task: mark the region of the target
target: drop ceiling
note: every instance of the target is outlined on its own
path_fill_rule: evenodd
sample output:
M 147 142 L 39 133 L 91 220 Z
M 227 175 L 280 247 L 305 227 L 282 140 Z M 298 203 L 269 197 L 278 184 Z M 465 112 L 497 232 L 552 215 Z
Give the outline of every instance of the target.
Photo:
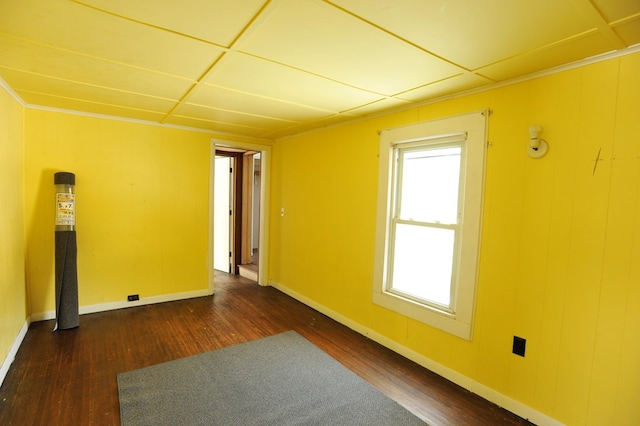
M 608 52 L 623 50 L 640 43 L 640 0 L 324 0 L 0 0 L 0 77 L 27 106 L 50 107 L 197 128 L 233 135 L 272 139 L 384 111 L 410 106 L 436 98 L 506 81 Z

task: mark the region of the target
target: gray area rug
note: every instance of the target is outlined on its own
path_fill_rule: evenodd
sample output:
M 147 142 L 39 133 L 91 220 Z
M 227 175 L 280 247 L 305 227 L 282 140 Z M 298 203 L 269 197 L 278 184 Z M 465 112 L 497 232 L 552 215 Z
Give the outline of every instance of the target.
M 368 425 L 425 425 L 422 421 L 397 403 L 386 396 L 307 340 L 293 331 L 238 345 L 120 374 L 117 376 L 122 425 L 126 426 L 139 425 Z

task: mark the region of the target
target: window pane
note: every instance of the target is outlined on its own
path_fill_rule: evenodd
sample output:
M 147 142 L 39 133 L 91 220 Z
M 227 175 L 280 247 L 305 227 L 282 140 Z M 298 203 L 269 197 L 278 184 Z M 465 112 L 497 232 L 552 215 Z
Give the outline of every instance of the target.
M 450 306 L 450 293 L 454 247 L 455 230 L 403 224 L 397 224 L 395 230 L 395 236 L 393 274 L 391 282 L 392 289 L 418 298 L 446 306 Z
M 406 220 L 410 220 L 437 223 L 454 224 L 458 223 L 458 197 L 460 170 L 461 147 L 457 146 L 441 148 L 405 151 L 401 153 L 403 160 L 400 181 L 399 195 L 400 204 L 399 217 Z

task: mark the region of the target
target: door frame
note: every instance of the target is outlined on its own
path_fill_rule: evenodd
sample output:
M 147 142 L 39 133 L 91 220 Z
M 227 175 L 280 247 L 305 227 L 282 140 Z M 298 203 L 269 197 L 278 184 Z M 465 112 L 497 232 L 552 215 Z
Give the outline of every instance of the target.
M 209 282 L 209 289 L 211 293 L 215 293 L 214 284 L 213 253 L 214 247 L 214 240 L 213 209 L 215 185 L 215 165 L 216 147 L 237 149 L 260 152 L 261 156 L 260 212 L 259 217 L 259 237 L 258 260 L 259 264 L 258 279 L 257 284 L 263 286 L 269 285 L 268 280 L 268 258 L 269 236 L 269 199 L 271 150 L 271 146 L 253 143 L 232 141 L 213 138 L 210 141 L 210 179 L 209 210 L 209 249 L 208 258 Z
M 230 193 L 229 198 L 232 203 L 228 206 L 230 219 L 230 240 L 227 248 L 230 254 L 230 262 L 229 273 L 236 275 L 239 273 L 238 264 L 242 262 L 243 230 L 243 221 L 244 213 L 243 206 L 245 197 L 244 190 L 243 181 L 245 177 L 244 164 L 244 154 L 246 151 L 219 149 L 220 145 L 216 145 L 215 157 L 221 156 L 228 157 L 231 161 L 231 168 L 230 172 L 231 176 L 229 189 Z M 214 188 L 214 192 L 219 189 L 213 181 Z M 213 193 L 212 195 L 215 203 L 216 196 Z M 215 240 L 214 242 L 214 251 L 215 249 Z M 215 252 L 213 257 L 215 260 Z M 215 173 L 215 170 L 211 172 Z

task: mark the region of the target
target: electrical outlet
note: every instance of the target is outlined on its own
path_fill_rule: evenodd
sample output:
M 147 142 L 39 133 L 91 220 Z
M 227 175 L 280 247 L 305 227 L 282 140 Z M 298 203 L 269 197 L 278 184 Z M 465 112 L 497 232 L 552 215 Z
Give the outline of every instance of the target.
M 526 339 L 520 337 L 514 336 L 513 341 L 513 345 L 512 352 L 517 355 L 524 357 L 525 356 L 526 344 Z
M 139 295 L 137 294 L 133 294 L 135 295 L 128 295 L 127 297 L 127 301 L 131 302 L 134 301 L 138 301 L 139 299 Z

